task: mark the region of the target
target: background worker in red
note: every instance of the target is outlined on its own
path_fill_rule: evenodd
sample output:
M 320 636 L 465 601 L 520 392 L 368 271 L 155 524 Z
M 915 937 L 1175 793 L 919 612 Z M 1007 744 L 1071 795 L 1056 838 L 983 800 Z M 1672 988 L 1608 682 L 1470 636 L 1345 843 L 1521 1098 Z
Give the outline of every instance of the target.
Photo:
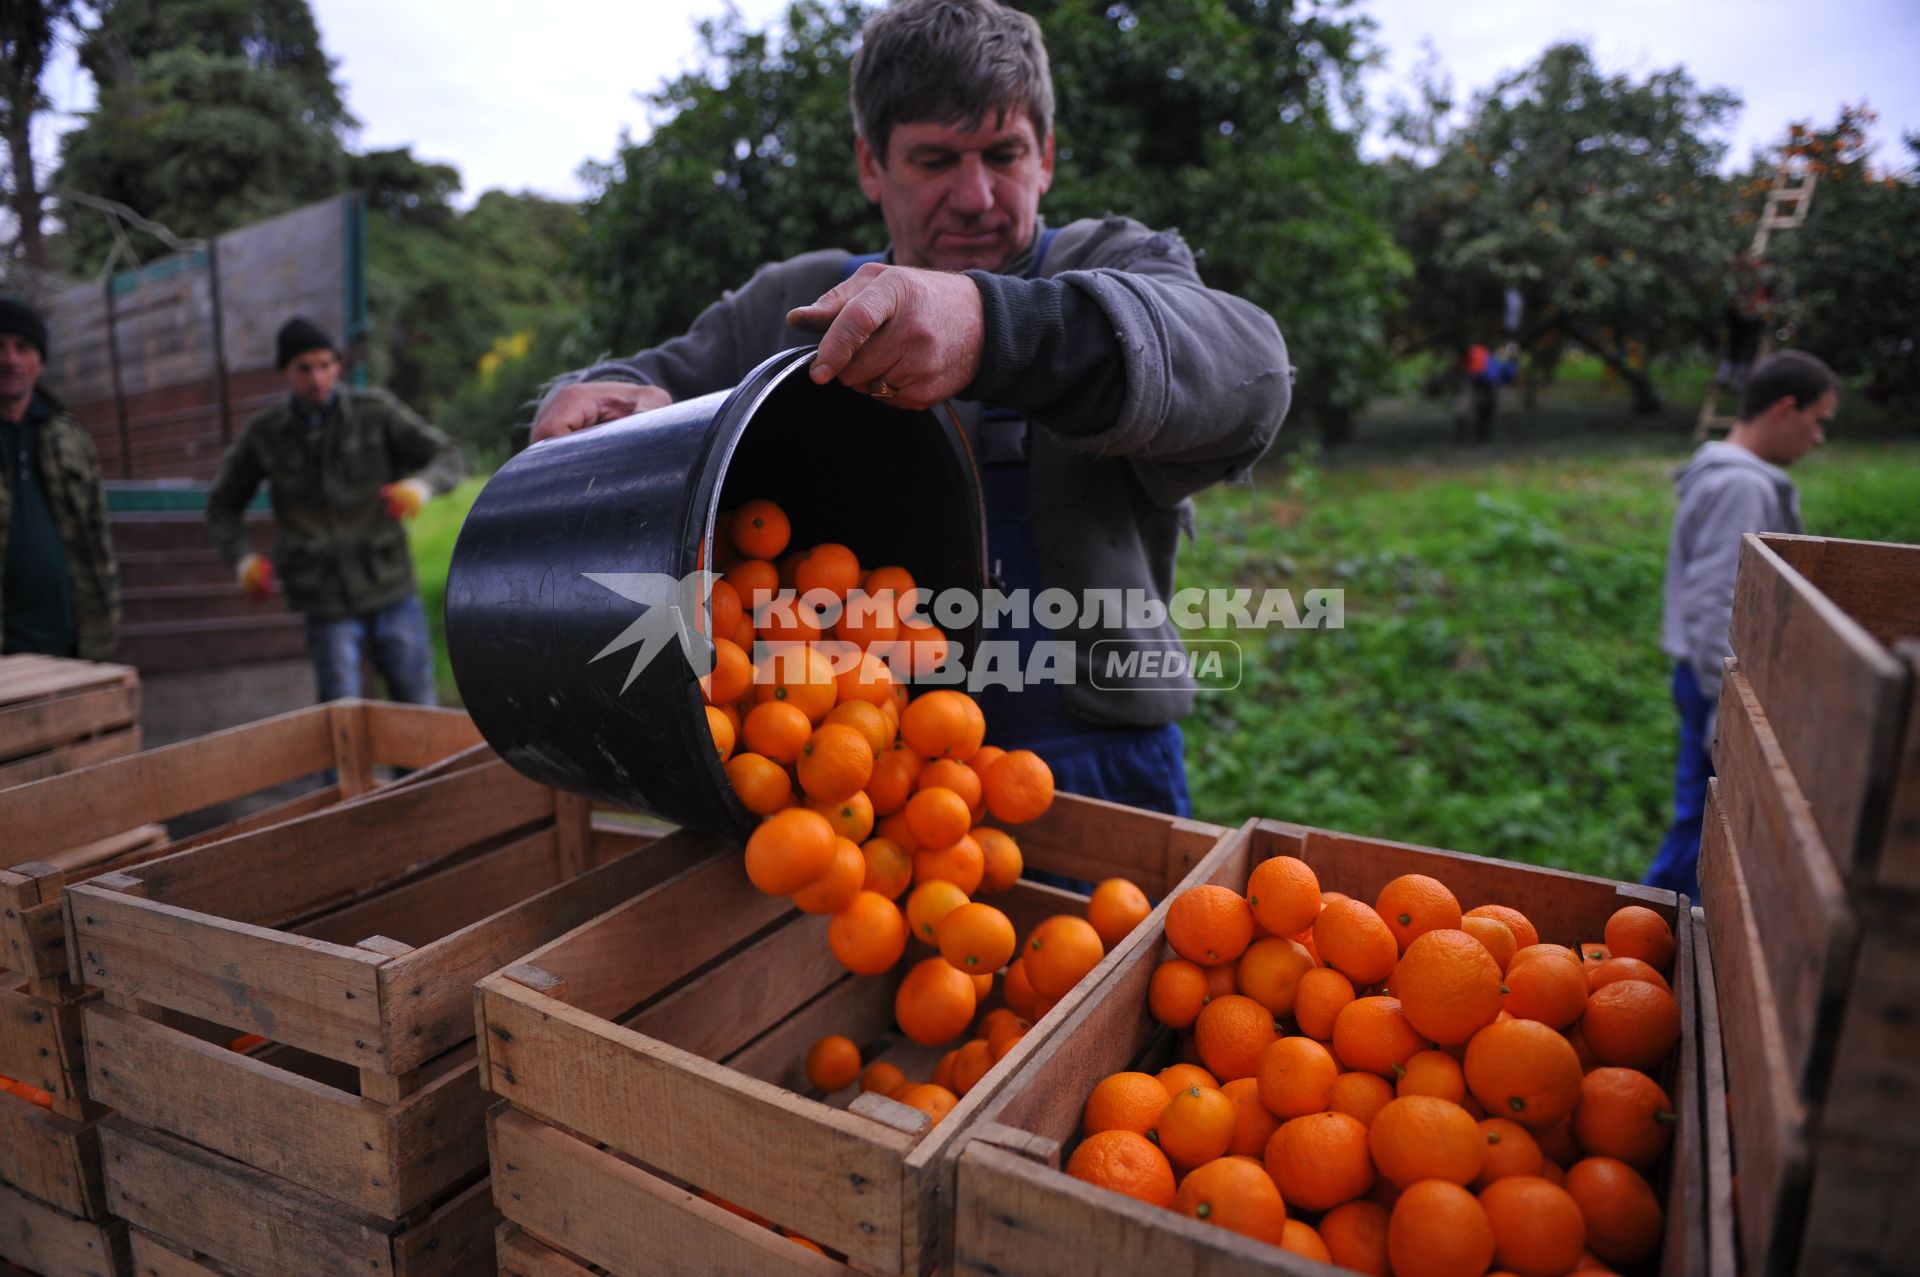
M 362 662 L 369 655 L 393 700 L 435 705 L 433 650 L 401 521 L 417 513 L 431 496 L 450 490 L 461 479 L 462 463 L 455 445 L 386 391 L 340 385 L 341 361 L 331 337 L 307 319 L 294 318 L 277 335 L 277 360 L 290 392 L 287 399 L 256 414 L 230 450 L 208 499 L 207 518 L 217 545 L 250 595 L 266 597 L 277 575 L 291 608 L 306 615 L 308 644 L 321 701 L 362 695 Z M 277 530 L 271 563 L 249 550 L 243 512 L 263 481 L 269 484 Z
M 1180 237 L 1114 215 L 1047 229 L 1037 211 L 1054 172 L 1053 91 L 1045 48 L 1033 19 L 989 0 L 904 0 L 869 19 L 852 67 L 853 148 L 861 190 L 882 211 L 891 245 L 869 258 L 830 248 L 768 265 L 701 315 L 690 331 L 655 348 L 562 377 L 535 420 L 535 443 L 731 385 L 777 351 L 820 342 L 812 373 L 911 410 L 955 400 L 983 466 L 990 574 L 1001 589 L 1125 592 L 1164 603 L 1172 597 L 1178 540 L 1194 531 L 1189 496 L 1219 481 L 1244 479 L 1275 438 L 1290 402 L 1291 368 L 1275 322 L 1251 302 L 1205 287 Z M 1197 687 L 1186 672 L 1095 678 L 1096 650 L 1124 643 L 1163 651 L 1180 641 L 1172 622 L 1133 625 L 1083 613 L 1069 631 L 983 632 L 983 640 L 1017 638 L 1024 654 L 1039 638 L 1073 642 L 1074 682 L 982 690 L 991 743 L 1040 751 L 1064 790 L 1185 814 L 1189 809 L 1178 721 L 1191 711 Z
M 24 297 L 0 295 L 0 653 L 33 653 L 98 660 L 106 659 L 116 646 L 120 606 L 118 568 L 106 527 L 106 498 L 98 461 L 86 428 L 38 383 L 48 350 L 47 328 L 41 315 Z

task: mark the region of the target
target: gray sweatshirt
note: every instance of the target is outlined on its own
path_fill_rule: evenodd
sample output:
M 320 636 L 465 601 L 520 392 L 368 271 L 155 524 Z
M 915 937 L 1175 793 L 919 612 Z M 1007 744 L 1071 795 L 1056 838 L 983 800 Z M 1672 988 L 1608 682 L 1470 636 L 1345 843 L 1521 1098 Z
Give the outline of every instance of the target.
M 1292 369 L 1273 318 L 1252 303 L 1203 285 L 1190 250 L 1178 236 L 1119 217 L 1080 220 L 1064 227 L 1048 250 L 1040 279 L 1024 280 L 1034 260 L 1033 245 L 993 275 L 968 271 L 981 290 L 986 328 L 981 370 L 958 406 L 971 431 L 982 403 L 1021 412 L 1040 427 L 1027 438 L 1029 514 L 1045 585 L 1080 596 L 1088 589 L 1141 590 L 1163 601 L 1171 599 L 1178 539 L 1193 528 L 1190 495 L 1222 480 L 1243 480 L 1276 437 L 1290 404 Z M 659 385 L 678 400 L 729 388 L 767 356 L 818 340 L 787 325 L 787 310 L 810 303 L 841 280 L 851 254 L 826 249 L 768 265 L 701 314 L 688 333 L 626 359 L 609 360 L 557 379 L 556 386 L 587 380 L 618 380 Z M 1094 687 L 1088 674 L 1095 643 L 1106 638 L 1164 643 L 1178 637 L 1170 622 L 1140 630 L 1088 623 L 1059 636 L 1077 642 L 1077 680 L 1062 689 L 1069 714 L 1084 723 L 1150 726 L 1176 721 L 1190 712 L 1195 690 L 1190 680 L 1153 678 L 1134 687 Z
M 1678 504 L 1671 534 L 1664 589 L 1662 649 L 1670 658 L 1690 665 L 1704 695 L 1717 706 L 1723 675 L 1723 660 L 1731 654 L 1729 630 L 1741 536 L 1747 532 L 1803 532 L 1797 490 L 1787 473 L 1741 446 L 1726 442 L 1707 442 L 1675 476 Z

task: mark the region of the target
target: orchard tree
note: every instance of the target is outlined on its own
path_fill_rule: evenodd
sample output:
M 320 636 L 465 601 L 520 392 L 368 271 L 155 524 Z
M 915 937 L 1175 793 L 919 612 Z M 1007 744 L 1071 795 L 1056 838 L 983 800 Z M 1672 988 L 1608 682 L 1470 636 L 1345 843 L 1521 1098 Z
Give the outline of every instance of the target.
M 79 5 L 72 0 L 6 0 L 0 7 L 0 139 L 4 144 L 4 154 L 0 154 L 0 173 L 5 177 L 6 207 L 14 222 L 14 241 L 7 246 L 6 259 L 16 259 L 31 272 L 45 272 L 50 265 L 43 228 L 45 193 L 34 164 L 31 142 L 34 121 L 49 105 L 42 90 L 42 76 L 60 41 L 77 30 Z
M 1783 311 L 1796 346 L 1824 358 L 1840 375 L 1864 379 L 1870 397 L 1911 401 L 1920 398 L 1920 305 L 1912 284 L 1920 275 L 1920 135 L 1907 134 L 1896 166 L 1876 165 L 1867 140 L 1875 115 L 1863 106 L 1844 108 L 1832 127 L 1794 126 L 1783 152 L 1788 161 L 1808 167 L 1817 179 L 1807 220 L 1800 228 L 1774 235 L 1767 259 L 1784 285 Z M 1756 211 L 1769 175 L 1747 188 L 1747 203 Z
M 1731 262 L 1743 244 L 1717 170 L 1726 146 L 1721 134 L 1740 105 L 1725 89 L 1702 89 L 1680 68 L 1640 79 L 1601 72 L 1584 46 L 1563 43 L 1475 99 L 1462 124 L 1447 121 L 1445 92 L 1428 88 L 1426 109 L 1402 119 L 1403 154 L 1393 162 L 1398 240 L 1416 264 L 1404 334 L 1413 344 L 1445 353 L 1501 340 L 1501 296 L 1509 286 L 1520 290 L 1526 317 L 1518 338 L 1544 372 L 1567 347 L 1583 348 L 1601 359 L 1631 387 L 1635 411 L 1657 412 L 1662 405 L 1648 366 L 1660 354 L 1688 349 L 1715 333 L 1731 286 Z M 1425 121 L 1425 130 L 1406 127 L 1409 118 Z

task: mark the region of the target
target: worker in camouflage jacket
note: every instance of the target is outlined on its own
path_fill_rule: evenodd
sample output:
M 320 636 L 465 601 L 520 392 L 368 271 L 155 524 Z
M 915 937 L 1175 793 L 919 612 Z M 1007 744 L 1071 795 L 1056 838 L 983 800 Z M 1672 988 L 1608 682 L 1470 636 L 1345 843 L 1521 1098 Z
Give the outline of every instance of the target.
M 88 432 L 38 381 L 47 356 L 48 338 L 44 319 L 30 303 L 16 296 L 0 296 L 0 465 L 0 653 L 30 652 L 95 660 L 108 658 L 116 644 L 120 610 L 118 568 L 106 528 L 106 501 L 100 468 Z
M 462 462 L 455 444 L 386 391 L 339 385 L 342 363 L 332 339 L 313 322 L 296 317 L 279 330 L 277 361 L 291 393 L 287 399 L 256 414 L 228 454 L 208 500 L 207 515 L 217 545 L 250 596 L 269 597 L 278 577 L 290 607 L 306 615 L 308 643 L 321 701 L 362 695 L 362 662 L 369 655 L 393 699 L 417 704 L 436 704 L 431 643 L 402 521 L 417 514 L 431 496 L 448 492 L 462 477 Z M 277 531 L 271 562 L 250 550 L 243 513 L 263 480 L 269 484 Z

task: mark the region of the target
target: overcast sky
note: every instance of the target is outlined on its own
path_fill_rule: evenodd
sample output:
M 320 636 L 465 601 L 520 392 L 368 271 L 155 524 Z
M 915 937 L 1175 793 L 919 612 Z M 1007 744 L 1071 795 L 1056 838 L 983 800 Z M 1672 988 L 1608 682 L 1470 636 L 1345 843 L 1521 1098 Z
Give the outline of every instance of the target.
M 581 163 L 612 158 L 622 129 L 644 136 L 647 111 L 635 97 L 694 64 L 697 17 L 722 12 L 724 0 L 663 4 L 632 0 L 553 0 L 533 11 L 516 0 L 311 0 L 327 50 L 337 60 L 349 107 L 365 124 L 357 142 L 363 150 L 411 144 L 421 158 L 455 163 L 464 176 L 466 202 L 485 189 L 532 190 L 563 198 L 579 198 Z M 1579 4 L 1513 0 L 1459 6 L 1424 0 L 1365 0 L 1387 63 L 1369 82 L 1369 101 L 1377 110 L 1405 86 L 1429 40 L 1462 99 L 1532 61 L 1552 41 L 1581 38 L 1591 44 L 1603 68 L 1637 76 L 1683 64 L 1700 84 L 1733 88 L 1746 103 L 1732 136 L 1734 162 L 1782 136 L 1789 121 L 1832 122 L 1841 104 L 1867 100 L 1879 113 L 1880 160 L 1899 161 L 1901 131 L 1920 131 L 1920 4 L 1912 0 L 1839 0 L 1819 6 L 1800 0 L 1593 0 Z M 48 86 L 57 105 L 72 112 L 90 105 L 93 86 L 68 57 L 54 69 Z M 784 13 L 786 0 L 737 0 L 750 26 L 763 27 Z M 39 150 L 50 159 L 59 122 L 50 121 Z

